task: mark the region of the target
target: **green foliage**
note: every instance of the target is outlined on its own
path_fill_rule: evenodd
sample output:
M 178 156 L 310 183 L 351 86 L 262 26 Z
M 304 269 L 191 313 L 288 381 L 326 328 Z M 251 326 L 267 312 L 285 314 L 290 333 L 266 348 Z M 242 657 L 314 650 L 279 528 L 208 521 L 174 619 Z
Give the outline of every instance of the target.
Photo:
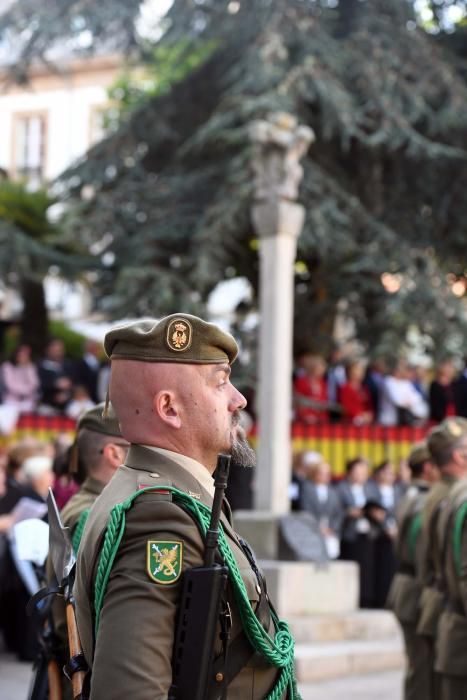
M 188 39 L 184 39 L 168 45 L 156 45 L 145 57 L 145 66 L 138 65 L 133 69 L 127 68 L 115 81 L 108 91 L 109 98 L 116 107 L 111 108 L 107 117 L 106 126 L 108 130 L 114 130 L 122 118 L 131 111 L 142 106 L 148 98 L 154 98 L 168 93 L 172 87 L 181 81 L 208 59 L 215 49 L 215 42 L 211 41 L 200 44 Z
M 43 241 L 57 234 L 57 229 L 47 220 L 47 210 L 54 202 L 45 189 L 40 189 L 33 191 L 28 190 L 26 184 L 5 179 L 0 182 L 0 220 L 14 224 L 36 241 Z
M 465 248 L 467 149 L 465 48 L 456 43 L 462 28 L 433 37 L 417 26 L 413 6 L 405 0 L 350 0 L 334 3 L 305 0 L 250 0 L 236 5 L 228 0 L 206 0 L 202 3 L 174 0 L 157 50 L 168 50 L 189 38 L 189 47 L 213 47 L 213 51 L 179 80 L 172 77 L 165 84 L 171 88 L 146 96 L 123 93 L 123 103 L 130 108 L 116 133 L 93 148 L 77 167 L 64 174 L 61 183 L 73 202 L 66 235 L 96 251 L 96 263 L 106 256 L 107 264 L 96 267 L 95 301 L 110 314 L 159 314 L 181 309 L 201 311 L 210 291 L 226 276 L 244 275 L 257 292 L 258 259 L 250 216 L 252 196 L 251 147 L 248 134 L 248 123 L 278 110 L 290 111 L 315 130 L 316 140 L 304 162 L 304 177 L 299 196 L 307 213 L 298 253 L 302 265 L 296 271 L 296 347 L 328 344 L 337 314 L 345 316 L 357 338 L 367 349 L 398 348 L 417 335 L 433 353 L 460 347 L 467 335 L 463 302 L 452 293 L 452 274 L 462 281 L 467 264 Z M 98 27 L 105 9 L 96 4 L 94 16 L 87 1 L 80 9 Z M 397 277 L 399 288 L 390 290 L 384 283 L 388 274 Z M 135 16 L 140 3 L 128 3 L 126 18 Z M 106 3 L 105 13 L 122 6 L 120 0 Z M 92 188 L 93 196 L 83 196 L 84 184 Z M 76 3 L 72 0 L 64 12 L 67 17 Z
M 49 322 L 48 329 L 49 336 L 61 339 L 64 343 L 65 347 L 66 356 L 72 359 L 78 359 L 82 357 L 86 338 L 82 335 L 69 328 L 65 322 L 53 320 Z

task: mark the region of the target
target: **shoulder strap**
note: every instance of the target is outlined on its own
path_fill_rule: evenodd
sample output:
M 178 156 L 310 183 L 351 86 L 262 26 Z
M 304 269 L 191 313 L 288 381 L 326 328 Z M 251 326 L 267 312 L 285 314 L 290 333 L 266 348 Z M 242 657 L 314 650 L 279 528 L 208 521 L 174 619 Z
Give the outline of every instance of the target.
M 467 502 L 464 502 L 457 510 L 455 514 L 453 532 L 453 551 L 454 565 L 457 576 L 460 577 L 461 571 L 462 537 L 462 532 L 464 523 L 467 513 Z
M 408 542 L 409 555 L 412 563 L 415 563 L 415 553 L 416 545 L 422 526 L 422 513 L 419 511 L 412 517 L 409 524 L 407 536 Z
M 83 510 L 78 520 L 73 532 L 72 539 L 72 544 L 75 554 L 78 552 L 79 546 L 84 530 L 84 528 L 90 512 L 90 508 Z

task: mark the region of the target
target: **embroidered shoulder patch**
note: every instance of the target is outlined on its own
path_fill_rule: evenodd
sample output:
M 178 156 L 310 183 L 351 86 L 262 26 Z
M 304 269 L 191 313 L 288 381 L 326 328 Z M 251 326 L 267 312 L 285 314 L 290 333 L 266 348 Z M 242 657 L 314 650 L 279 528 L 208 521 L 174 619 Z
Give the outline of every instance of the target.
M 165 585 L 173 583 L 178 580 L 181 574 L 183 557 L 183 543 L 179 541 L 169 541 L 149 540 L 147 543 L 147 572 L 150 578 L 157 583 Z

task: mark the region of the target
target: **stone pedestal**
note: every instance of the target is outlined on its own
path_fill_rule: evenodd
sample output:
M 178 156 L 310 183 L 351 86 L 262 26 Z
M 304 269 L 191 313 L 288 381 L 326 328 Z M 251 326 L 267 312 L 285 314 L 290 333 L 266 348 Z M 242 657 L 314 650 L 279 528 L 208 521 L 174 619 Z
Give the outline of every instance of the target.
M 280 617 L 287 619 L 301 616 L 316 615 L 339 614 L 355 611 L 358 607 L 359 589 L 359 579 L 358 566 L 355 562 L 334 561 L 321 565 L 305 562 L 281 562 L 265 560 L 260 560 L 261 567 L 266 576 L 268 591 Z
M 260 293 L 261 307 L 259 349 L 259 448 L 255 504 L 258 509 L 272 510 L 277 514 L 283 514 L 289 511 L 288 485 L 290 481 L 291 463 L 291 448 L 290 433 L 293 319 L 293 274 L 296 251 L 296 241 L 303 224 L 304 210 L 300 204 L 283 201 L 268 204 L 264 203 L 253 206 L 253 219 L 256 229 L 262 232 L 260 247 Z
M 291 454 L 290 428 L 294 281 L 294 264 L 297 239 L 301 232 L 304 219 L 304 208 L 296 202 L 303 171 L 300 162 L 313 138 L 313 132 L 307 127 L 298 125 L 294 115 L 282 113 L 270 114 L 267 120 L 253 122 L 250 129 L 253 146 L 252 168 L 254 173 L 254 190 L 252 212 L 252 222 L 259 238 L 260 270 L 260 311 L 258 412 L 259 416 L 259 453 L 255 499 L 255 507 L 281 515 L 289 511 L 288 485 L 290 480 Z

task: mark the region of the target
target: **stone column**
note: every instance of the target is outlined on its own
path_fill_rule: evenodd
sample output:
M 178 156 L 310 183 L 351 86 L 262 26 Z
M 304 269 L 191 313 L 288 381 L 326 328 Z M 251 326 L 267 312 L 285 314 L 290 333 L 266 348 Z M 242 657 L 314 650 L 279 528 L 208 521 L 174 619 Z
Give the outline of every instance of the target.
M 256 490 L 256 507 L 278 516 L 289 511 L 288 489 L 291 467 L 291 442 L 290 438 L 294 273 L 296 243 L 304 222 L 304 207 L 296 202 L 303 170 L 299 162 L 314 138 L 312 130 L 305 126 L 298 126 L 295 118 L 290 114 L 274 113 L 267 120 L 253 122 L 250 131 L 254 147 L 253 167 L 255 176 L 252 221 L 260 242 L 260 303 L 259 370 L 259 449 Z

